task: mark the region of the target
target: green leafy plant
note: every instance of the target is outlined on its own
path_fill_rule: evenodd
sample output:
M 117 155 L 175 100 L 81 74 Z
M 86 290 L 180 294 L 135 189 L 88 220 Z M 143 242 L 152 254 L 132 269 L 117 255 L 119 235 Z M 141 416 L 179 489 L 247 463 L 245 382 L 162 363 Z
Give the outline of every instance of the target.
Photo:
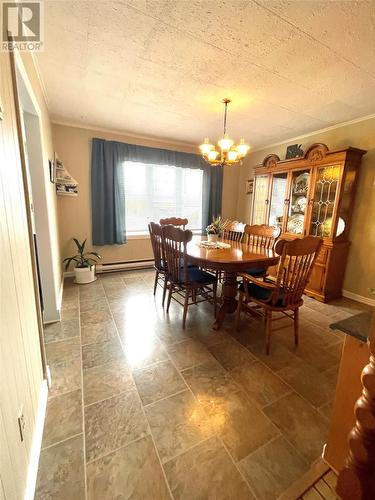
M 77 264 L 73 267 L 82 268 L 87 268 L 97 263 L 97 261 L 102 258 L 98 253 L 94 252 L 84 252 L 85 247 L 86 243 L 86 238 L 81 244 L 76 238 L 72 238 L 77 247 L 78 253 L 72 257 L 68 257 L 63 260 L 63 263 L 65 263 L 65 271 L 69 268 L 70 264 L 75 262 Z
M 217 216 L 219 217 L 213 217 L 211 224 L 206 227 L 206 230 L 207 234 L 214 234 L 221 235 L 223 232 L 227 224 L 227 221 L 222 219 L 221 216 Z

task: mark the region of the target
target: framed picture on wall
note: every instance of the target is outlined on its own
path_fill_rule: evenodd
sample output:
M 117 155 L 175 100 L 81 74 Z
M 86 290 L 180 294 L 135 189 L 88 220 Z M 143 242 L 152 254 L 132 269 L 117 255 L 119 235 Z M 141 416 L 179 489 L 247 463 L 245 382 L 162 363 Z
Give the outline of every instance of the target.
M 248 179 L 246 182 L 246 194 L 252 194 L 253 192 L 254 184 L 254 180 L 252 179 Z

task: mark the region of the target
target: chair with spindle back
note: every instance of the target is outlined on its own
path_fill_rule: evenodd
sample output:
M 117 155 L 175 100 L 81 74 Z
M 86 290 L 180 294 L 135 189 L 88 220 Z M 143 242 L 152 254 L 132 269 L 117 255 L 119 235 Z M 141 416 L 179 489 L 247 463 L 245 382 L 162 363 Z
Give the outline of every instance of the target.
M 248 274 L 243 273 L 239 274 L 244 280 L 240 287 L 240 292 L 237 310 L 236 321 L 237 329 L 239 326 L 241 311 L 260 312 L 266 319 L 266 353 L 269 354 L 272 328 L 272 312 L 282 313 L 281 317 L 275 319 L 280 319 L 286 316 L 294 321 L 294 331 L 295 345 L 298 346 L 298 315 L 299 307 L 303 304 L 302 295 L 308 281 L 314 263 L 323 241 L 321 238 L 311 236 L 290 241 L 280 240 L 275 244 L 275 250 L 280 256 L 276 278 L 274 282 L 260 280 Z M 251 307 L 252 302 L 255 306 Z
M 168 313 L 172 298 L 184 307 L 183 318 L 183 328 L 185 328 L 187 312 L 189 305 L 196 304 L 208 300 L 213 302 L 215 316 L 216 314 L 216 303 L 217 281 L 214 276 L 195 267 L 188 266 L 187 251 L 187 244 L 191 240 L 193 235 L 191 231 L 178 228 L 171 225 L 162 226 L 163 245 L 167 268 L 168 292 L 167 313 Z M 178 301 L 178 297 L 183 298 L 183 302 Z
M 250 225 L 246 224 L 244 228 L 244 232 L 243 243 L 254 248 L 259 248 L 272 250 L 275 244 L 281 233 L 281 229 L 280 227 L 264 225 Z M 260 277 L 265 277 L 267 274 L 267 268 L 255 268 L 257 269 L 245 270 L 244 272 L 253 276 Z
M 163 289 L 163 297 L 162 304 L 164 305 L 167 287 L 167 281 L 166 277 L 167 267 L 164 254 L 162 235 L 162 227 L 158 224 L 152 222 L 148 225 L 152 247 L 154 258 L 155 279 L 154 284 L 154 294 L 155 296 L 158 283 Z
M 244 224 L 237 221 L 228 221 L 225 225 L 225 227 L 223 233 L 223 239 L 224 239 L 236 242 L 241 242 L 244 234 Z
M 187 223 L 188 225 L 188 219 L 186 218 L 170 217 L 168 218 L 160 219 L 160 221 L 159 221 L 161 226 L 172 225 L 176 227 L 179 227 L 185 230 Z

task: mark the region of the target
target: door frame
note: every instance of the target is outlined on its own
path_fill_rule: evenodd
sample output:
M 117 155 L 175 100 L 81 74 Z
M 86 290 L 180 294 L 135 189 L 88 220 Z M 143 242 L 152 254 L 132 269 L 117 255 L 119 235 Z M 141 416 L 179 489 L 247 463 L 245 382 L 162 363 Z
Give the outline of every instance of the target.
M 9 51 L 13 93 L 16 116 L 18 142 L 19 148 L 22 177 L 23 183 L 28 231 L 29 245 L 30 249 L 33 279 L 34 298 L 35 298 L 38 327 L 40 349 L 43 374 L 44 379 L 49 380 L 49 372 L 47 366 L 44 338 L 43 319 L 38 284 L 39 280 L 37 270 L 37 258 L 35 250 L 32 220 L 32 212 L 26 161 L 25 150 L 22 138 L 23 138 L 21 108 L 17 78 L 16 56 L 20 57 L 18 53 L 13 51 Z M 8 32 L 8 41 L 12 40 L 12 35 Z

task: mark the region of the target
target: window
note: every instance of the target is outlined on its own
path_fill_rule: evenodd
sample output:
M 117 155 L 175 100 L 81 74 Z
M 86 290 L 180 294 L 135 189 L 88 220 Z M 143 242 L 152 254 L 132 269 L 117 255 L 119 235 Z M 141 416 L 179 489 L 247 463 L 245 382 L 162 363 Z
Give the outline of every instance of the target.
M 147 224 L 151 221 L 159 222 L 161 218 L 174 216 L 188 218 L 190 230 L 200 230 L 202 225 L 202 191 L 203 171 L 198 169 L 181 168 L 167 165 L 155 165 L 128 161 L 124 163 L 125 177 L 126 230 L 128 234 L 144 234 L 148 232 Z

